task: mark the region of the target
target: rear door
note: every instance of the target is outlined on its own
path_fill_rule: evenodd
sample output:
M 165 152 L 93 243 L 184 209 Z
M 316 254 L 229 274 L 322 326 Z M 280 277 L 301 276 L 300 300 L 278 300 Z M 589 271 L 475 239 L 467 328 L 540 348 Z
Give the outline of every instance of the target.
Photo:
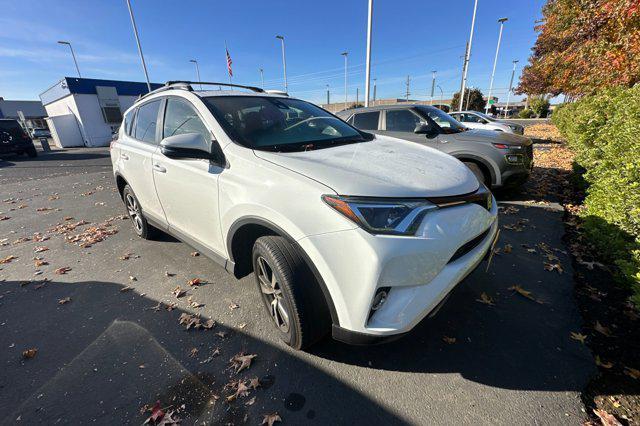
M 154 186 L 152 170 L 152 155 L 158 148 L 159 134 L 158 121 L 162 99 L 155 99 L 140 105 L 134 110 L 134 114 L 130 119 L 126 116 L 124 124 L 125 128 L 119 146 L 117 161 L 119 170 L 134 192 L 139 201 L 145 216 L 161 224 L 166 226 L 166 221 Z
M 203 159 L 174 159 L 164 156 L 159 150 L 154 154 L 153 171 L 156 189 L 170 228 L 176 232 L 181 239 L 192 240 L 212 250 L 223 258 L 224 249 L 219 219 L 218 202 L 218 178 L 224 168 Z M 203 149 L 210 150 L 213 136 L 201 116 L 205 111 L 199 111 L 186 99 L 171 96 L 167 98 L 164 112 L 162 134 L 162 138 L 182 134 L 195 133 L 201 135 Z

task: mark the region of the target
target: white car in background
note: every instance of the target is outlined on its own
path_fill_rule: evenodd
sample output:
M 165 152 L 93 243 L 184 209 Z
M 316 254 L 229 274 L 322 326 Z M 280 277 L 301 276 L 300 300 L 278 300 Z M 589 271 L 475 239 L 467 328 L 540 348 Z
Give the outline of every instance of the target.
M 521 125 L 504 121 L 498 120 L 490 116 L 480 112 L 474 111 L 462 111 L 460 112 L 451 112 L 450 115 L 455 119 L 466 127 L 472 129 L 477 129 L 492 130 L 523 135 L 524 131 L 524 127 Z
M 445 300 L 453 288 L 479 265 L 497 237 L 498 224 L 495 198 L 462 162 L 442 152 L 408 141 L 362 132 L 312 103 L 251 87 L 229 85 L 250 91 L 194 91 L 192 82 L 172 82 L 140 98 L 125 114 L 117 139 L 111 143 L 111 157 L 117 186 L 137 235 L 149 239 L 158 228 L 186 242 L 239 278 L 254 273 L 257 290 L 282 340 L 294 348 L 304 348 L 331 331 L 335 339 L 352 343 L 375 343 L 407 332 Z

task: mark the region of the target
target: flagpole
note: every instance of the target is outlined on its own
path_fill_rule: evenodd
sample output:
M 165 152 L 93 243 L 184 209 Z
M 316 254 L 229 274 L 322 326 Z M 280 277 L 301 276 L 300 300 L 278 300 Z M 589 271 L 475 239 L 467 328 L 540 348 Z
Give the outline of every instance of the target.
M 226 39 L 225 41 L 225 61 L 227 64 L 227 68 L 229 79 L 230 85 L 232 82 L 232 77 L 230 72 L 229 74 L 229 69 L 228 60 L 229 54 Z

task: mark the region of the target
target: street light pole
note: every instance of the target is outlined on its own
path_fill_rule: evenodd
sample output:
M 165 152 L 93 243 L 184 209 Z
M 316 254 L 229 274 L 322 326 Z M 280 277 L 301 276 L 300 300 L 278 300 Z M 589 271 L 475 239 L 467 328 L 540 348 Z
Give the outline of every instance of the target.
M 285 41 L 284 36 L 280 35 L 276 35 L 276 38 L 281 40 L 282 56 L 283 65 L 284 83 L 284 89 L 287 94 L 288 92 L 287 76 L 286 71 L 286 60 L 285 45 Z
M 329 84 L 326 84 L 327 92 L 327 106 L 331 105 L 330 104 L 330 95 Z
M 197 76 L 199 82 L 201 82 L 202 81 L 200 76 L 199 67 L 197 60 L 193 59 L 192 59 L 188 62 L 194 63 L 196 68 Z M 202 86 L 200 83 L 200 90 L 202 90 Z
M 437 88 L 440 90 L 441 94 L 441 101 L 440 103 L 442 109 L 443 103 L 443 91 L 440 85 L 437 85 Z
M 372 25 L 373 0 L 369 0 L 368 5 L 368 16 L 367 39 L 366 67 L 365 97 L 364 106 L 367 107 L 369 106 L 370 82 L 371 56 Z
M 462 86 L 460 94 L 459 111 L 462 111 L 463 105 L 466 82 L 467 78 L 469 61 L 472 44 L 476 14 L 478 4 L 478 0 L 475 0 L 470 33 L 469 39 L 465 55 L 465 59 L 463 69 L 462 82 Z
M 430 97 L 430 105 L 433 105 L 433 101 L 435 85 L 436 77 L 436 70 L 433 70 L 432 73 L 432 83 Z
M 263 68 L 260 68 L 259 71 L 260 71 L 261 79 L 261 86 L 263 90 L 264 88 L 264 75 Z
M 516 69 L 516 64 L 520 61 L 516 60 L 513 60 L 513 68 L 509 86 L 509 89 L 507 97 L 507 101 L 504 114 L 504 119 L 505 117 L 506 119 L 509 106 L 511 92 Z
M 135 21 L 134 15 L 132 9 L 130 0 L 126 0 L 129 12 L 136 41 L 139 54 L 143 68 L 147 84 L 148 91 L 151 92 L 150 82 L 147 69 L 142 50 L 137 28 Z
M 491 98 L 494 79 L 495 73 L 499 52 L 503 30 L 504 23 L 509 19 L 505 17 L 499 19 L 500 27 L 499 34 L 496 51 L 494 61 L 493 68 L 490 81 L 490 85 L 488 95 L 487 101 L 485 109 L 485 113 L 489 113 L 488 112 L 490 105 Z
M 345 98 L 344 103 L 345 104 L 344 109 L 346 110 L 347 108 L 348 96 L 348 87 L 347 83 L 348 83 L 347 77 L 348 59 L 348 52 L 346 51 L 341 53 L 342 56 L 344 56 L 344 65 L 345 63 L 344 72 L 344 94 Z
M 64 45 L 68 45 L 70 49 L 78 75 L 78 77 L 82 78 L 81 77 L 81 76 L 79 68 L 74 51 L 72 46 L 70 42 L 64 41 L 58 41 L 58 43 Z
M 377 87 L 376 83 L 377 79 L 375 77 L 373 80 L 373 106 L 375 106 L 376 102 L 376 91 Z

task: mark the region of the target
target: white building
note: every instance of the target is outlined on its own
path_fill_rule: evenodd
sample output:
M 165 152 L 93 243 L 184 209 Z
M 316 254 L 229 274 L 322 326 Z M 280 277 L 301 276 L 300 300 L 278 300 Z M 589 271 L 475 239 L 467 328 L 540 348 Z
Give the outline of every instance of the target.
M 101 146 L 108 146 L 112 139 L 112 135 L 120 126 L 123 112 L 131 106 L 140 95 L 148 92 L 147 83 L 66 77 L 39 95 L 48 115 L 47 122 L 55 143 L 58 147 Z M 158 84 L 152 84 L 152 90 L 162 86 Z

